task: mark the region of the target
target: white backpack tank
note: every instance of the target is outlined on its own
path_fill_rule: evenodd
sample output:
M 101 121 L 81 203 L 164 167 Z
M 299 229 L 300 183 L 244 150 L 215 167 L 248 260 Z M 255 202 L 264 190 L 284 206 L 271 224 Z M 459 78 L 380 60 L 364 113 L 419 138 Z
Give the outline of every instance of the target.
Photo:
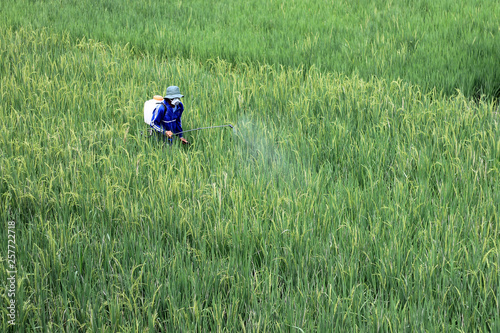
M 163 97 L 159 95 L 155 95 L 152 99 L 145 102 L 144 107 L 144 120 L 146 124 L 150 125 L 152 120 L 153 112 L 157 105 L 162 103 L 161 102 L 163 101 Z

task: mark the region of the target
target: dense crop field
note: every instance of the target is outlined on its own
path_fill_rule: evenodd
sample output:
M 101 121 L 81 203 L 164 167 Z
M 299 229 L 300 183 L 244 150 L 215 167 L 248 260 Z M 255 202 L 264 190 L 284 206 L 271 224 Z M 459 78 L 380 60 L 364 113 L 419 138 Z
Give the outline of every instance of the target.
M 390 81 L 400 79 L 419 85 L 426 93 L 436 87 L 447 95 L 454 95 L 458 88 L 465 96 L 479 99 L 483 94 L 494 100 L 500 98 L 500 2 L 496 0 L 467 1 L 445 0 L 339 0 L 289 1 L 263 0 L 241 1 L 228 0 L 216 1 L 195 0 L 163 1 L 158 0 L 138 1 L 126 0 L 76 1 L 47 0 L 43 1 L 5 0 L 0 15 L 6 26 L 21 26 L 29 24 L 36 28 L 47 27 L 59 33 L 69 32 L 73 38 L 88 37 L 107 43 L 129 44 L 136 53 L 148 53 L 163 57 L 197 58 L 202 61 L 219 58 L 236 65 L 242 62 L 310 68 L 358 75 L 367 81 L 373 76 Z
M 499 105 L 488 98 L 474 99 L 459 92 L 448 97 L 438 88 L 428 90 L 406 81 L 333 72 L 319 68 L 276 64 L 214 59 L 193 57 L 181 53 L 166 58 L 144 46 L 142 53 L 123 39 L 102 41 L 78 35 L 71 24 L 55 29 L 13 22 L 11 17 L 0 29 L 0 238 L 2 261 L 0 290 L 4 304 L 9 304 L 7 246 L 11 229 L 15 231 L 16 326 L 9 326 L 7 306 L 2 306 L 2 331 L 154 331 L 166 332 L 187 331 L 469 331 L 500 331 L 500 228 L 499 223 L 500 179 Z M 142 113 L 143 102 L 172 84 L 179 85 L 185 96 L 184 129 L 232 123 L 236 130 L 220 129 L 192 132 L 186 137 L 194 143 L 186 148 L 177 141 L 170 146 L 147 135 Z M 32 5 L 41 10 L 54 2 Z

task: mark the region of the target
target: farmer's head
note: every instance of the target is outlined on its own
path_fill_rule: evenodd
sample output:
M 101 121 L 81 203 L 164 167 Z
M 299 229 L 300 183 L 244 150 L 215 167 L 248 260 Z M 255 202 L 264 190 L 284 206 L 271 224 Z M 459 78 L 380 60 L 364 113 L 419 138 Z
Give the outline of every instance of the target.
M 169 86 L 166 91 L 165 97 L 164 98 L 170 102 L 177 100 L 185 96 L 181 94 L 180 91 L 179 87 L 175 86 Z

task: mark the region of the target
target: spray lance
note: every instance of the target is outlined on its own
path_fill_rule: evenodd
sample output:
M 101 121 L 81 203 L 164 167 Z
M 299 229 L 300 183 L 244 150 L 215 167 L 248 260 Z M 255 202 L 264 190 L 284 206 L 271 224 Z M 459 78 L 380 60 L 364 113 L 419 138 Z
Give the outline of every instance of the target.
M 230 124 L 225 124 L 227 125 L 222 125 L 207 127 L 202 127 L 194 129 L 186 130 L 181 132 L 173 133 L 173 135 L 181 134 L 182 133 L 186 133 L 188 132 L 201 130 L 205 129 L 220 128 L 225 127 L 229 127 L 234 130 L 234 126 Z

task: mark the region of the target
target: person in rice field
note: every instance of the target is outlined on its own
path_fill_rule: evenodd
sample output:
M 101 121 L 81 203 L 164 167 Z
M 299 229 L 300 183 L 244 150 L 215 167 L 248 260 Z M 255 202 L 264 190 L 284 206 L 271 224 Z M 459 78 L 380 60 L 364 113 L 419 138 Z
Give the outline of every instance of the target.
M 157 106 L 153 112 L 151 123 L 150 125 L 154 131 L 168 138 L 169 142 L 171 143 L 174 135 L 176 134 L 180 139 L 183 144 L 190 144 L 184 137 L 183 138 L 181 117 L 184 110 L 184 106 L 180 99 L 184 97 L 180 92 L 179 86 L 169 86 L 166 91 L 163 101 Z

